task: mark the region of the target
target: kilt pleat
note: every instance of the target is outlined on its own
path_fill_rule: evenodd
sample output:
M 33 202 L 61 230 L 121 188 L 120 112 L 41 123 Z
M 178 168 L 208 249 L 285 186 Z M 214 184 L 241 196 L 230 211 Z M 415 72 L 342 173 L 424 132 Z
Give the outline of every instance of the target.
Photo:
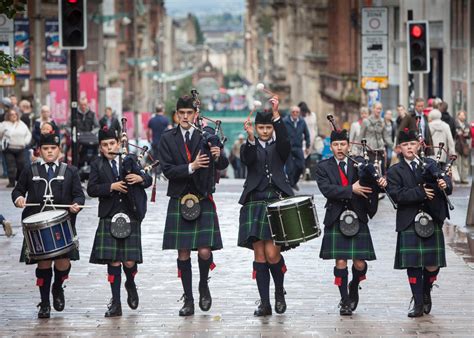
M 394 268 L 397 269 L 405 269 L 409 267 L 420 267 L 431 266 L 446 267 L 445 245 L 443 232 L 442 231 L 442 225 L 436 224 L 434 234 L 428 238 L 422 238 L 417 235 L 412 224 L 409 227 L 402 231 L 398 232 Z
M 273 240 L 267 215 L 267 205 L 279 200 L 279 195 L 274 188 L 269 188 L 264 191 L 255 191 L 250 194 L 247 201 L 240 210 L 239 223 L 238 246 L 247 248 L 253 250 L 253 243 L 260 240 Z M 281 251 L 286 251 L 299 245 L 293 245 L 291 246 L 281 246 Z
M 174 249 L 179 249 L 196 250 L 201 247 L 209 247 L 213 250 L 218 250 L 223 248 L 217 213 L 214 204 L 210 199 L 206 198 L 200 201 L 201 213 L 199 217 L 193 221 L 187 221 L 181 216 L 180 209 L 180 200 L 175 198 L 170 198 L 168 207 L 163 240 L 163 250 Z
M 26 241 L 27 240 L 23 239 L 22 250 L 21 249 L 20 259 L 19 261 L 29 265 L 38 263 L 39 261 L 43 261 L 43 259 L 36 260 L 28 257 L 26 256 L 27 248 Z M 53 260 L 65 258 L 69 258 L 72 261 L 76 261 L 80 259 L 79 251 L 77 247 L 73 247 L 75 248 L 64 254 L 51 258 L 45 259 L 48 260 Z M 77 234 L 74 222 L 71 222 L 71 224 L 74 236 L 78 235 Z
M 90 263 L 99 264 L 107 264 L 111 262 L 117 262 L 134 261 L 138 263 L 143 263 L 141 240 L 141 226 L 139 222 L 132 224 L 132 231 L 129 237 L 122 239 L 117 239 L 112 236 L 110 232 L 111 218 L 101 218 L 97 229 L 90 257 Z
M 375 252 L 369 228 L 367 224 L 360 222 L 360 230 L 355 236 L 347 237 L 340 232 L 338 222 L 330 226 L 325 226 L 324 231 L 324 235 L 322 241 L 320 253 L 320 258 L 325 259 L 343 259 L 347 260 L 350 259 L 371 260 L 375 260 L 376 258 Z

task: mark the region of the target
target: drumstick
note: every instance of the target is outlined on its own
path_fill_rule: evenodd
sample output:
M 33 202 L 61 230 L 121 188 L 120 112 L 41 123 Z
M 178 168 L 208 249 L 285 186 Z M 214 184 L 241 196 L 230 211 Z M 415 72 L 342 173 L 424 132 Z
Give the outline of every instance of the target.
M 256 87 L 257 91 L 262 91 L 272 96 L 276 96 L 278 99 L 278 95 L 268 89 L 266 89 L 264 84 L 262 83 L 258 83 Z
M 51 204 L 46 204 L 46 206 L 56 207 L 61 208 L 68 208 L 72 207 L 72 205 L 60 204 L 55 204 L 49 205 Z M 38 203 L 28 203 L 24 205 L 26 206 L 24 207 L 32 207 L 41 206 L 44 204 Z M 82 208 L 92 208 L 95 206 L 77 205 L 77 207 Z
M 255 100 L 253 104 L 254 106 L 252 110 L 250 112 L 247 118 L 247 119 L 249 122 L 252 115 L 255 111 L 258 108 L 262 106 L 262 103 L 259 101 Z

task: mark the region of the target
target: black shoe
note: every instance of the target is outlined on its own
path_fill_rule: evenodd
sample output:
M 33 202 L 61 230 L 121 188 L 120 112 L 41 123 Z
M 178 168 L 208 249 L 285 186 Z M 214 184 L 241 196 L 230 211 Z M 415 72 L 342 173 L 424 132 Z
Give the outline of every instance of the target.
M 181 296 L 181 299 L 184 299 L 184 304 L 182 308 L 181 308 L 179 312 L 179 316 L 189 316 L 194 315 L 194 301 L 193 299 L 189 300 L 188 299 L 184 294 L 182 298 Z
M 52 291 L 53 303 L 53 307 L 56 311 L 60 311 L 59 312 L 64 310 L 65 304 L 64 291 L 62 286 L 56 287 L 53 283 Z
M 412 298 L 412 300 L 410 304 L 413 302 L 414 304 L 412 308 L 410 309 L 408 313 L 408 317 L 412 318 L 416 317 L 420 317 L 423 316 L 424 308 L 424 307 L 423 303 L 419 304 L 414 303 Z
M 287 306 L 286 305 L 285 296 L 286 292 L 283 287 L 281 288 L 277 288 L 275 292 L 275 309 L 276 313 L 281 314 L 283 314 L 286 310 Z
M 256 310 L 254 312 L 254 316 L 258 317 L 272 315 L 272 311 L 271 304 L 269 303 L 263 302 L 260 300 L 261 301 L 257 301 L 258 306 Z
M 6 188 L 11 188 L 15 187 L 15 184 L 10 182 L 10 184 L 9 182 L 6 186 Z M 47 318 L 49 318 L 48 316 Z
M 431 295 L 429 291 L 428 293 L 424 293 L 423 298 L 423 310 L 425 314 L 429 314 L 431 312 L 432 304 Z
M 134 282 L 132 285 L 128 285 L 126 281 L 125 286 L 128 296 L 127 298 L 127 302 L 130 308 L 133 310 L 137 309 L 137 308 L 139 304 L 139 298 L 136 286 L 136 285 Z
M 45 303 L 41 302 L 36 306 L 40 308 L 38 312 L 38 318 L 42 319 L 49 318 L 50 318 L 50 315 L 51 307 L 49 303 Z
M 339 305 L 340 309 L 340 315 L 343 316 L 347 316 L 352 315 L 352 312 L 349 299 L 342 299 Z
M 116 301 L 112 298 L 108 306 L 108 309 L 106 313 L 105 312 L 105 317 L 115 317 L 122 316 L 122 312 L 121 303 L 117 301 Z
M 211 307 L 212 303 L 212 299 L 209 288 L 207 282 L 205 286 L 199 286 L 199 291 L 200 297 L 199 302 L 199 306 L 202 311 L 208 311 Z
M 352 284 L 352 280 L 349 284 L 349 297 L 350 307 L 352 311 L 355 311 L 358 305 L 359 299 L 358 289 L 359 291 L 359 285 Z
M 300 190 L 299 186 L 295 183 L 292 187 L 293 190 L 298 191 Z

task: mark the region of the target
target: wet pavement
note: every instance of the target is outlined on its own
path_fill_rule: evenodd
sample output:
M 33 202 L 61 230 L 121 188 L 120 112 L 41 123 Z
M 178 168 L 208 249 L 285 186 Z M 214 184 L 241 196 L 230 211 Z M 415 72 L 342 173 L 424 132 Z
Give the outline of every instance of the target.
M 411 296 L 405 272 L 392 269 L 396 238 L 394 228 L 395 212 L 386 198 L 380 201 L 379 211 L 369 225 L 378 259 L 370 263 L 366 281 L 362 283 L 359 307 L 351 317 L 340 317 L 337 306 L 339 298 L 337 287 L 333 285 L 333 261 L 324 261 L 318 258 L 321 238 L 310 241 L 285 254 L 288 270 L 285 279 L 288 309 L 285 314 L 255 319 L 253 312 L 258 295 L 255 283 L 251 278 L 253 254 L 250 250 L 237 247 L 239 206 L 237 202 L 241 192 L 243 181 L 223 179 L 215 196 L 225 248 L 214 255 L 217 266 L 211 273 L 210 287 L 213 298 L 213 308 L 207 313 L 201 312 L 196 303 L 196 314 L 192 317 L 178 318 L 182 289 L 176 273 L 176 252 L 161 250 L 167 200 L 165 194 L 166 184 L 160 183 L 156 203 L 149 205 L 149 211 L 142 225 L 144 259 L 136 279 L 139 287 L 140 307 L 134 311 L 126 307 L 126 289 L 122 290 L 123 317 L 111 319 L 103 318 L 110 295 L 110 289 L 106 277 L 106 267 L 87 263 L 97 224 L 97 208 L 86 209 L 79 214 L 77 224 L 80 240 L 81 260 L 74 263 L 65 291 L 67 308 L 62 312 L 52 311 L 50 320 L 36 319 L 39 293 L 35 285 L 34 266 L 27 266 L 18 262 L 22 239 L 20 223 L 20 210 L 13 207 L 4 180 L 0 180 L 0 213 L 13 221 L 15 236 L 10 239 L 0 235 L 0 336 L 17 336 L 60 335 L 83 336 L 89 335 L 128 336 L 215 336 L 219 335 L 266 336 L 335 336 L 350 335 L 363 337 L 370 336 L 471 336 L 474 329 L 474 264 L 462 244 L 466 237 L 464 229 L 469 192 L 469 187 L 459 187 L 452 198 L 455 207 L 449 226 L 444 227 L 448 244 L 447 255 L 448 267 L 442 270 L 433 293 L 433 309 L 430 315 L 413 320 L 406 316 Z M 324 218 L 324 202 L 314 182 L 301 182 L 299 194 L 314 194 L 320 221 Z M 198 273 L 197 258 L 193 254 L 194 287 L 196 300 Z M 86 204 L 97 205 L 97 200 L 87 199 Z

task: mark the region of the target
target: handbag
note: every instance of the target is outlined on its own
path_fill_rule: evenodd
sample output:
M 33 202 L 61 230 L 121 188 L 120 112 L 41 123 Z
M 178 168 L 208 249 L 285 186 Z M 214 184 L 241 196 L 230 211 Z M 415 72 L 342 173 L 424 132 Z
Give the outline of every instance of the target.
M 9 139 L 5 137 L 3 137 L 0 143 L 0 151 L 4 151 L 8 149 L 9 147 Z
M 201 213 L 201 207 L 199 202 L 199 198 L 195 195 L 189 193 L 181 198 L 180 203 L 180 211 L 181 215 L 185 220 L 189 221 L 193 221 L 197 219 L 200 215 Z
M 360 228 L 359 221 L 357 215 L 354 211 L 345 209 L 344 213 L 343 211 L 340 216 L 339 229 L 344 236 L 350 237 L 354 236 L 359 232 Z
M 131 221 L 128 215 L 124 213 L 117 213 L 111 218 L 110 232 L 113 237 L 117 239 L 124 239 L 130 236 L 132 228 Z
M 434 233 L 435 226 L 431 216 L 427 213 L 423 211 L 420 211 L 415 217 L 415 231 L 418 236 L 422 238 L 427 238 L 431 237 Z

